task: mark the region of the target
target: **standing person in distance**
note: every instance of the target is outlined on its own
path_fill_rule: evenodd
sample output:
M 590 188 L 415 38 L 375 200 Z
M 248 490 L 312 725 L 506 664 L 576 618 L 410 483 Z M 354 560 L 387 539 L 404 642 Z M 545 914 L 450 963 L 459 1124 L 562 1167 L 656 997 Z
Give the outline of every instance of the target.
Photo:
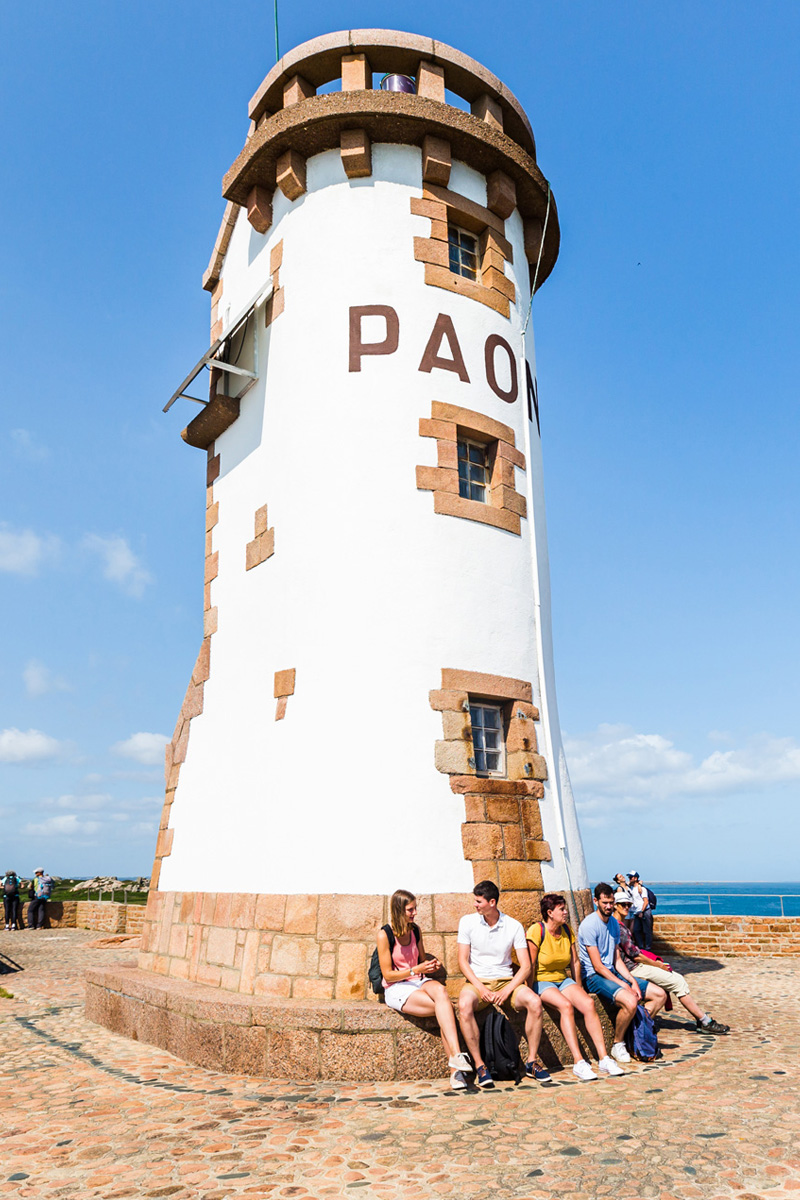
M 390 944 L 387 927 L 382 927 L 377 936 L 377 946 L 383 981 L 385 1002 L 390 1008 L 407 1015 L 437 1018 L 447 1055 L 453 1090 L 463 1090 L 468 1086 L 466 1076 L 473 1070 L 469 1058 L 461 1051 L 453 1007 L 444 985 L 430 976 L 439 971 L 441 965 L 435 957 L 426 957 L 421 932 L 415 922 L 417 902 L 414 894 L 399 888 L 390 899 L 390 925 L 394 944 Z
M 44 929 L 45 925 L 47 903 L 52 893 L 54 880 L 41 867 L 34 871 L 34 877 L 31 884 L 31 890 L 33 894 L 28 907 L 28 929 Z
M 568 913 L 565 897 L 549 892 L 540 901 L 542 920 L 531 925 L 526 934 L 532 964 L 531 985 L 544 1003 L 558 1012 L 560 1028 L 574 1060 L 573 1072 L 581 1082 L 599 1078 L 581 1053 L 575 1025 L 575 1009 L 582 1014 L 587 1031 L 594 1044 L 598 1059 L 598 1071 L 609 1076 L 624 1076 L 624 1071 L 608 1054 L 601 1025 L 593 1000 L 579 983 L 580 973 L 576 941 L 567 923 Z
M 499 890 L 492 881 L 483 881 L 474 886 L 475 911 L 461 918 L 458 929 L 458 966 L 466 981 L 459 994 L 458 1003 L 461 1029 L 476 1068 L 476 1082 L 479 1088 L 494 1088 L 492 1077 L 481 1055 L 479 1032 L 475 1014 L 490 1005 L 500 1007 L 509 1001 L 516 1012 L 525 1012 L 525 1032 L 530 1059 L 525 1063 L 526 1075 L 543 1084 L 551 1082 L 551 1076 L 538 1060 L 537 1055 L 542 1029 L 542 1004 L 538 995 L 526 984 L 530 971 L 530 960 L 524 930 L 520 922 L 498 910 Z M 512 961 L 512 949 L 516 952 L 519 966 L 515 972 Z
M 16 930 L 19 917 L 20 898 L 19 891 L 20 881 L 15 871 L 8 871 L 2 881 L 2 887 L 4 907 L 5 931 L 12 931 Z
M 633 901 L 633 895 L 632 890 L 628 887 L 626 874 L 620 872 L 613 877 L 613 881 L 616 886 L 617 890 L 624 890 L 628 895 L 632 905 Z
M 645 950 L 652 951 L 653 928 L 653 914 L 647 889 L 640 881 L 639 873 L 635 871 L 628 874 L 628 889 L 631 893 L 632 904 L 631 909 L 633 939 L 638 946 Z

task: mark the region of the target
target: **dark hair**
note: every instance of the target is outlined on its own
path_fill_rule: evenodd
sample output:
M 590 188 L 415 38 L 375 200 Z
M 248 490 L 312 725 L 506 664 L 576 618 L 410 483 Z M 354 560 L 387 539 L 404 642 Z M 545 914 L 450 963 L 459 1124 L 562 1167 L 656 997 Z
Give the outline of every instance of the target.
M 550 914 L 557 906 L 566 904 L 564 896 L 556 893 L 547 893 L 540 899 L 540 907 L 542 918 L 546 922 Z
M 499 900 L 500 892 L 496 884 L 491 881 L 485 880 L 476 884 L 473 889 L 473 895 L 482 897 L 488 901 L 494 900 L 496 902 Z
M 599 900 L 601 896 L 607 895 L 614 896 L 614 890 L 608 883 L 602 882 L 596 885 L 594 891 L 594 896 L 595 900 Z

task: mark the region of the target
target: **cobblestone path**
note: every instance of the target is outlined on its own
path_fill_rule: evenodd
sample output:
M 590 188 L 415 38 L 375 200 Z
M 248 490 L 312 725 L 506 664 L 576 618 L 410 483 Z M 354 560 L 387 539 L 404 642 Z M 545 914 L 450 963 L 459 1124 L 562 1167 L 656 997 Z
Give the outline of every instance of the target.
M 0 1001 L 3 1113 L 0 1123 L 0 1197 L 169 1197 L 208 1200 L 231 1196 L 302 1200 L 353 1196 L 363 1200 L 426 1200 L 430 1197 L 596 1200 L 755 1198 L 800 1198 L 800 1036 L 795 989 L 800 981 L 800 961 L 735 959 L 682 963 L 697 998 L 735 1031 L 723 1039 L 704 1038 L 674 1013 L 660 1035 L 665 1057 L 655 1066 L 629 1068 L 626 1078 L 579 1085 L 567 1071 L 551 1086 L 499 1084 L 494 1092 L 453 1095 L 441 1083 L 375 1084 L 285 1083 L 219 1074 L 187 1065 L 165 1052 L 117 1036 L 83 1019 L 83 969 L 131 958 L 131 949 L 91 949 L 87 944 L 99 935 L 80 930 L 0 933 L 0 982 L 15 998 Z

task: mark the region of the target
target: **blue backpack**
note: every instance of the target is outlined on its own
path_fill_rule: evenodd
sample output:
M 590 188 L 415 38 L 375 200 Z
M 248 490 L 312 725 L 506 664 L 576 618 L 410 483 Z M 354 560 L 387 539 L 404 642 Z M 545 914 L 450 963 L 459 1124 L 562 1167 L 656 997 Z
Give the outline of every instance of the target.
M 625 1041 L 626 1047 L 631 1057 L 639 1061 L 651 1062 L 661 1056 L 653 1019 L 641 1002 L 637 1007 L 634 1017 L 626 1032 Z

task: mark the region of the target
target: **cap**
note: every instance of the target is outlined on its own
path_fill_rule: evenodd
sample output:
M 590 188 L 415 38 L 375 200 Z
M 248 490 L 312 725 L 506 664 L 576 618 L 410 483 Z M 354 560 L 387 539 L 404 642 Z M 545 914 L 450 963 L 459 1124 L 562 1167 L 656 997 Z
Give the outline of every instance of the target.
M 628 878 L 639 878 L 639 872 L 637 871 L 632 871 L 628 872 Z
M 36 868 L 34 874 L 42 874 L 44 873 L 44 869 L 42 868 Z
M 625 890 L 619 889 L 614 895 L 615 903 L 630 905 L 631 901 L 630 895 Z

